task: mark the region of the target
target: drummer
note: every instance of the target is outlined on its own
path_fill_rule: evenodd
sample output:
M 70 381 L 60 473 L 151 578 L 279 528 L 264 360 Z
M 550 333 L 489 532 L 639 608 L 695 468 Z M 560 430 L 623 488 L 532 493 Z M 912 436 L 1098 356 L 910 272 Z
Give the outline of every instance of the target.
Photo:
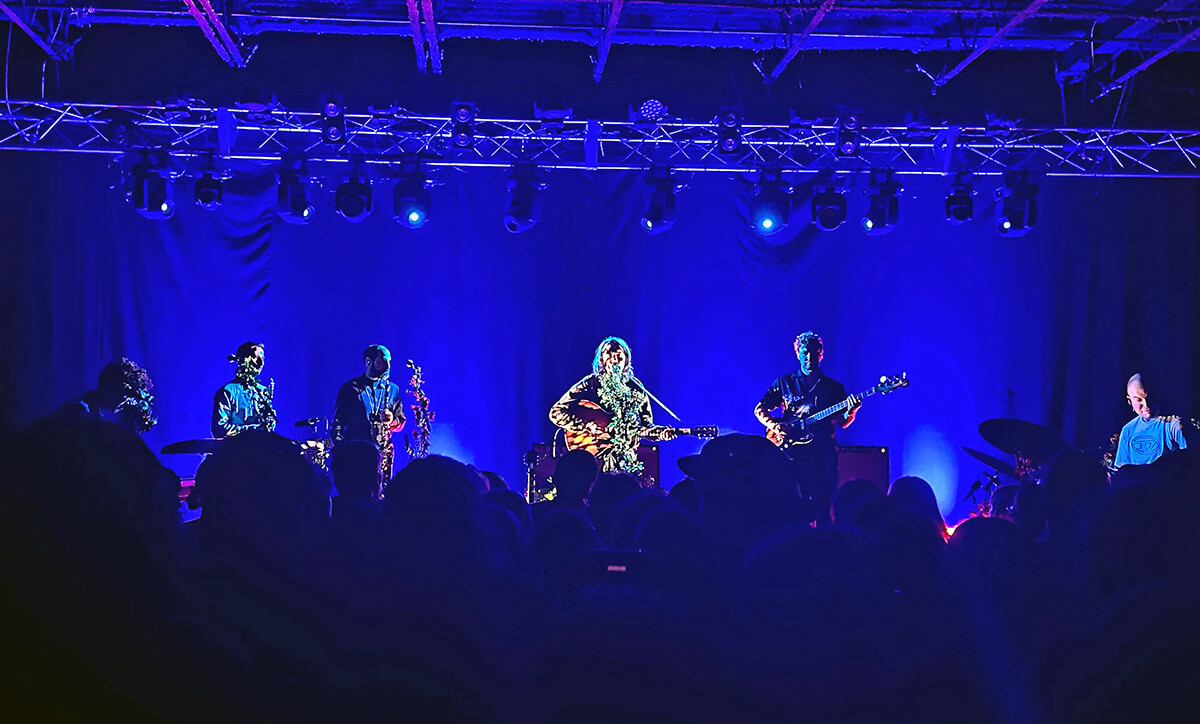
M 1142 465 L 1152 463 L 1167 454 L 1187 448 L 1187 444 L 1179 417 L 1155 416 L 1152 411 L 1148 390 L 1148 380 L 1144 374 L 1136 373 L 1130 377 L 1127 383 L 1127 400 L 1136 416 L 1122 427 L 1118 443 L 1114 463 L 1118 468 L 1126 464 Z

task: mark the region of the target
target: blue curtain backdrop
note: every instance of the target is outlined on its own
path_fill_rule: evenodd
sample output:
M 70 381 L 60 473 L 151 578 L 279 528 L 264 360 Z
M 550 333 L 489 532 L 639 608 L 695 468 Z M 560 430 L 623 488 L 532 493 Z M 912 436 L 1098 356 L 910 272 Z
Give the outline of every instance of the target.
M 1169 384 L 1163 395 L 1185 412 L 1196 397 L 1198 185 L 1189 181 L 1042 180 L 1039 227 L 1023 239 L 1003 239 L 993 231 L 985 186 L 975 222 L 955 228 L 944 221 L 945 179 L 907 179 L 899 229 L 889 236 L 867 237 L 855 223 L 866 205 L 861 186 L 849 189 L 850 222 L 834 233 L 818 233 L 808 223 L 808 198 L 799 189 L 791 225 L 776 237 L 760 239 L 747 228 L 747 189 L 727 176 L 699 175 L 679 194 L 677 226 L 659 237 L 641 233 L 642 183 L 637 174 L 564 172 L 549 173 L 542 222 L 526 234 L 510 235 L 501 226 L 505 179 L 498 170 L 439 171 L 431 223 L 413 232 L 391 221 L 390 184 L 375 186 L 375 214 L 355 225 L 333 214 L 331 187 L 317 192 L 318 218 L 305 228 L 276 220 L 274 176 L 268 168 L 240 174 L 226 185 L 224 207 L 212 214 L 191 204 L 191 181 L 177 182 L 178 215 L 167 223 L 143 220 L 108 187 L 104 158 L 11 153 L 2 157 L 5 333 L 3 424 L 17 426 L 93 386 L 101 365 L 125 354 L 148 367 L 155 382 L 161 425 L 145 437 L 154 450 L 171 441 L 207 436 L 213 392 L 232 376 L 226 356 L 245 340 L 263 341 L 284 433 L 295 419 L 330 414 L 337 386 L 361 371 L 360 350 L 377 341 L 422 364 L 436 416 L 433 450 L 500 472 L 517 488 L 524 482 L 523 451 L 554 432 L 545 414 L 558 395 L 587 372 L 596 343 L 610 333 L 630 341 L 637 375 L 689 425 L 716 424 L 724 431 L 762 432 L 751 410 L 773 378 L 795 367 L 791 341 L 800 330 L 816 329 L 826 340 L 825 370 L 855 391 L 868 387 L 882 374 L 909 372 L 912 388 L 867 401 L 857 423 L 839 436 L 843 442 L 890 447 L 892 477 L 914 473 L 930 480 L 950 517 L 966 512 L 959 500 L 981 469 L 960 447 L 989 448 L 976 429 L 988 417 L 1016 417 L 1051 425 L 1077 445 L 1095 448 L 1127 420 L 1123 380 L 1136 369 L 1151 368 Z M 669 485 L 681 477 L 674 460 L 699 448 L 697 440 L 664 444 L 663 479 Z M 182 474 L 193 471 L 196 458 L 165 456 L 165 462 Z

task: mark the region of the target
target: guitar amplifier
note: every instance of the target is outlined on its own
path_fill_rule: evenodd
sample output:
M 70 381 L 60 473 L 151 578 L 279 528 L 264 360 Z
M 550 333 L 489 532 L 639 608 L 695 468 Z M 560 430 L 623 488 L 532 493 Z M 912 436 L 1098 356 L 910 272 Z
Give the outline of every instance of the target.
M 879 446 L 844 445 L 838 444 L 838 487 L 849 480 L 860 478 L 870 480 L 886 494 L 890 485 L 888 448 Z
M 554 489 L 553 474 L 558 458 L 567 452 L 566 446 L 561 444 L 556 446 L 545 443 L 534 443 L 525 457 L 527 472 L 526 499 L 531 504 L 544 501 L 552 497 Z M 659 448 L 657 444 L 643 443 L 638 447 L 637 458 L 645 467 L 639 478 L 642 487 L 659 487 Z

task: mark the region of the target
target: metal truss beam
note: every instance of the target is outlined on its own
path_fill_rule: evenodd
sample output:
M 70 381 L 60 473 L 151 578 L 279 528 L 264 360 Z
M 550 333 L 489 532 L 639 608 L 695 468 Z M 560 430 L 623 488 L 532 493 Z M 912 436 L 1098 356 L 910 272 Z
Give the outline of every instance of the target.
M 833 7 L 837 0 L 824 0 L 802 32 L 794 38 L 785 54 L 768 76 L 764 78 L 764 84 L 771 84 L 780 77 L 786 67 L 798 54 L 804 44 L 820 23 Z
M 610 6 L 608 16 L 597 49 L 597 56 L 593 74 L 594 82 L 600 83 L 612 44 L 613 38 L 625 0 L 613 0 Z
M 0 0 L 0 15 L 7 17 L 10 22 L 22 31 L 44 52 L 53 59 L 60 61 L 70 59 L 73 49 L 73 44 L 63 42 L 57 38 L 58 32 L 66 28 L 67 10 L 47 10 L 50 19 L 49 26 L 44 33 L 37 18 L 38 7 L 28 8 L 23 3 L 17 7 L 4 0 Z
M 188 10 L 220 58 L 229 65 L 236 68 L 246 68 L 246 61 L 237 45 L 211 4 L 210 0 L 183 0 Z
M 424 19 L 425 37 L 429 49 L 430 65 L 435 75 L 440 75 L 442 70 L 441 61 L 441 54 L 438 43 L 438 33 L 433 9 L 432 0 L 420 0 Z
M 1200 178 L 1200 130 L 1098 129 L 1027 129 L 1010 125 L 987 127 L 862 127 L 860 155 L 843 159 L 834 153 L 838 127 L 833 120 L 787 125 L 742 125 L 743 149 L 736 154 L 720 154 L 716 122 L 651 124 L 573 119 L 549 126 L 532 119 L 476 119 L 474 145 L 466 149 L 454 148 L 450 118 L 391 113 L 384 115 L 346 114 L 346 143 L 335 146 L 322 142 L 320 113 L 279 110 L 265 115 L 239 109 L 109 105 L 13 100 L 10 108 L 0 107 L 0 150 L 118 155 L 154 150 L 182 159 L 217 157 L 227 161 L 271 162 L 298 156 L 316 164 L 361 164 L 387 167 L 415 154 L 428 166 L 505 168 L 525 159 L 547 169 L 642 170 L 659 163 L 683 172 L 747 173 L 767 167 L 798 175 L 827 171 L 853 174 L 886 167 L 900 174 L 943 175 L 963 170 L 982 177 L 1019 169 L 1050 176 Z
M 945 32 L 928 32 L 904 27 L 904 18 L 951 13 L 969 16 L 1007 14 L 992 9 L 948 4 L 935 6 L 852 6 L 842 4 L 833 11 L 839 18 L 864 14 L 890 17 L 892 24 L 865 26 L 853 32 L 819 29 L 810 33 L 803 48 L 818 50 L 903 50 L 923 53 L 935 47 L 944 47 L 949 38 Z M 420 70 L 426 63 L 418 0 L 407 0 L 408 17 L 338 17 L 311 12 L 288 15 L 277 13 L 231 13 L 229 22 L 245 34 L 280 32 L 307 34 L 380 35 L 412 35 Z M 685 19 L 684 15 L 670 15 L 666 21 L 649 27 L 623 25 L 619 44 L 632 46 L 734 48 L 767 51 L 788 43 L 790 39 L 771 27 L 773 21 L 708 24 L 702 27 Z M 595 25 L 552 22 L 533 24 L 504 19 L 493 13 L 481 18 L 466 14 L 448 19 L 444 10 L 436 25 L 439 43 L 446 38 L 558 41 L 596 44 Z M 68 5 L 52 2 L 41 5 L 73 12 L 72 21 L 78 27 L 111 24 L 141 26 L 190 26 L 195 23 L 187 12 L 103 7 L 71 11 Z M 1041 8 L 1038 17 L 1068 20 L 1092 20 L 1110 18 L 1147 21 L 1157 24 L 1200 21 L 1200 11 L 1159 13 L 1132 13 L 1102 10 L 1058 10 Z M 1087 33 L 1047 29 L 995 38 L 993 48 L 1011 50 L 1064 50 L 1084 39 Z M 1126 48 L 1153 53 L 1166 47 L 1175 39 L 1165 33 L 1160 37 L 1120 39 Z M 781 9 L 802 6 L 794 4 L 764 4 L 756 11 L 773 15 Z M 736 4 L 699 2 L 686 4 L 735 11 Z M 633 4 L 654 6 L 660 3 L 643 0 L 624 0 L 626 6 Z M 1105 42 L 1115 37 L 1100 37 L 1097 42 Z M 684 6 L 672 0 L 664 4 Z
M 406 4 L 411 36 L 413 41 L 416 57 L 416 61 L 418 72 L 426 74 L 427 64 L 423 34 L 422 32 L 418 0 L 406 0 Z
M 1143 61 L 1136 66 L 1105 86 L 1097 96 L 1097 99 L 1102 98 L 1123 85 L 1135 76 L 1165 57 L 1200 38 L 1200 26 L 1196 26 L 1192 31 L 1178 39 L 1170 46 Z
M 990 37 L 953 68 L 937 77 L 934 81 L 935 90 L 947 83 L 999 41 L 1012 30 L 1026 20 L 1034 15 L 1049 0 L 1033 0 L 1029 5 L 1010 19 Z

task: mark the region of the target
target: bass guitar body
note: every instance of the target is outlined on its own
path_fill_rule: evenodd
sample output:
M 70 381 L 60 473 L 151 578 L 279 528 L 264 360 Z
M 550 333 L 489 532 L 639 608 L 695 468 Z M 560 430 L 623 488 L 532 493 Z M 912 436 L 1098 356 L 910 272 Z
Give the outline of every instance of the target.
M 808 406 L 802 406 L 793 412 L 789 412 L 781 422 L 787 431 L 781 432 L 769 428 L 766 433 L 767 438 L 776 445 L 784 449 L 811 444 L 815 438 L 812 429 L 815 424 L 829 416 L 849 409 L 851 399 L 847 399 L 817 412 L 812 412 Z M 856 395 L 860 400 L 877 393 L 886 394 L 910 384 L 905 372 L 898 375 L 880 377 L 880 383 Z

